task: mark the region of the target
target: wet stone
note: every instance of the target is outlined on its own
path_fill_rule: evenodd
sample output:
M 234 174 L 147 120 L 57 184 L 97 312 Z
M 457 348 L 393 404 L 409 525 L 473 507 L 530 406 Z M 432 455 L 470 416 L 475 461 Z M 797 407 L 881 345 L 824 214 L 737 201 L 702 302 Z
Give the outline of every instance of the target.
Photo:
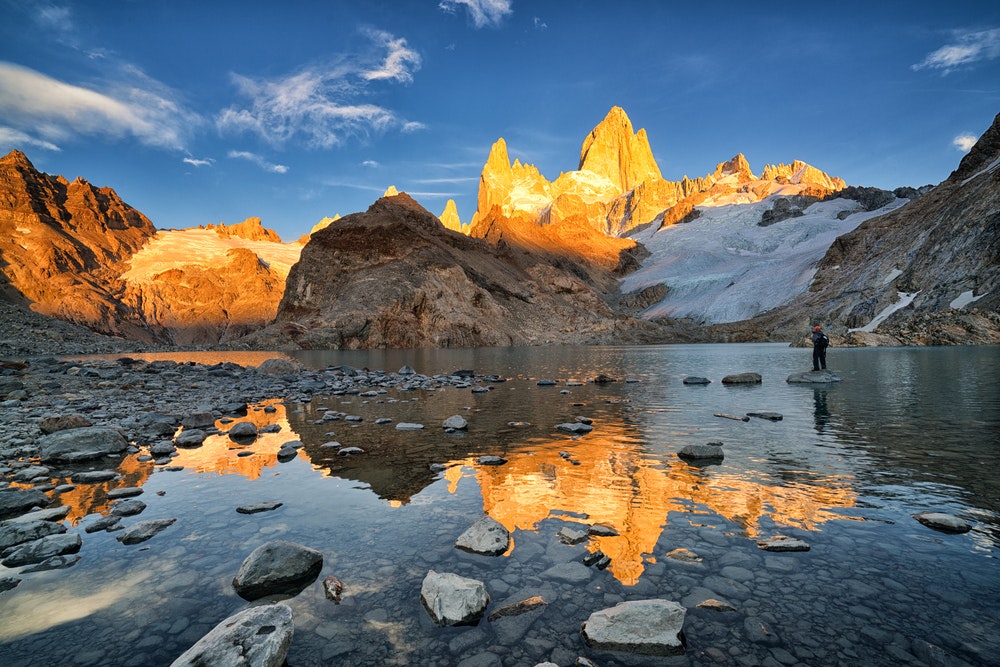
M 126 498 L 128 499 L 119 500 L 114 503 L 111 508 L 110 513 L 119 516 L 133 516 L 142 512 L 147 506 L 144 502 L 135 498 Z
M 97 471 L 89 471 L 74 473 L 71 478 L 74 483 L 81 484 L 90 484 L 110 481 L 118 477 L 118 473 L 113 470 L 99 470 Z
M 141 521 L 134 525 L 127 527 L 116 539 L 124 544 L 128 545 L 137 544 L 148 540 L 175 522 L 176 518 L 162 519 Z
M 912 515 L 917 521 L 926 526 L 939 531 L 949 533 L 963 533 L 967 532 L 972 528 L 969 524 L 960 518 L 950 514 L 939 512 L 925 512 Z
M 263 502 L 247 504 L 236 507 L 236 512 L 243 514 L 254 514 L 263 512 L 272 511 L 283 505 L 282 502 L 271 501 L 269 502 Z
M 25 544 L 16 549 L 1 561 L 4 566 L 13 567 L 38 563 L 52 556 L 74 553 L 80 549 L 82 542 L 80 535 L 75 533 L 50 535 Z
M 108 529 L 120 522 L 122 516 L 112 515 L 108 515 L 100 517 L 88 525 L 84 529 L 86 533 L 93 533 Z

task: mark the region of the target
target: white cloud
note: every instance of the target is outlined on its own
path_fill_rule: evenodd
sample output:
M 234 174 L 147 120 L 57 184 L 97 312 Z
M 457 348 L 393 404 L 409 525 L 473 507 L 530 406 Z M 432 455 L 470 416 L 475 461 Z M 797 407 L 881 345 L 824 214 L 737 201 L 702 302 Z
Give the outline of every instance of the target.
M 196 167 L 209 166 L 214 164 L 215 160 L 210 158 L 199 159 L 188 157 L 183 158 L 183 162 L 191 165 Z
M 440 0 L 439 8 L 449 13 L 456 13 L 458 8 L 463 6 L 467 9 L 476 28 L 491 26 L 500 27 L 505 17 L 512 13 L 511 0 Z
M 63 82 L 31 69 L 0 60 L 0 115 L 10 127 L 48 142 L 65 141 L 79 135 L 96 135 L 117 138 L 131 135 L 147 146 L 171 149 L 181 149 L 190 133 L 201 121 L 197 115 L 184 109 L 174 98 L 173 93 L 135 68 L 125 68 L 120 72 L 118 81 L 105 84 L 106 90 L 101 91 Z
M 392 80 L 407 83 L 412 82 L 413 78 L 412 72 L 420 68 L 421 61 L 420 54 L 407 47 L 405 38 L 396 38 L 388 32 L 371 30 L 367 33 L 375 42 L 386 48 L 388 52 L 382 64 L 378 68 L 369 70 L 362 73 L 363 78 L 370 81 L 375 80 Z
M 957 68 L 1000 57 L 1000 28 L 981 31 L 971 32 L 956 32 L 953 39 L 953 43 L 945 45 L 929 54 L 922 62 L 911 66 L 912 70 L 931 69 L 940 70 L 945 75 Z
M 228 154 L 230 158 L 247 160 L 257 165 L 266 171 L 282 174 L 287 173 L 289 169 L 287 166 L 269 162 L 260 156 L 252 152 L 231 150 Z
M 547 23 L 537 16 L 533 18 L 534 27 L 538 30 L 544 30 L 548 28 Z
M 341 143 L 347 136 L 381 132 L 394 127 L 407 131 L 423 128 L 420 123 L 407 123 L 391 110 L 377 105 L 357 101 L 372 83 L 379 81 L 409 82 L 420 63 L 419 55 L 406 47 L 405 40 L 395 38 L 389 33 L 371 30 L 366 32 L 380 50 L 387 49 L 389 54 L 380 57 L 380 64 L 372 67 L 370 58 L 343 59 L 326 67 L 312 67 L 281 78 L 266 80 L 232 74 L 232 80 L 242 95 L 250 100 L 248 106 L 230 106 L 217 116 L 217 125 L 221 131 L 249 132 L 276 146 L 302 137 L 311 148 L 328 148 Z
M 71 32 L 75 29 L 72 20 L 72 10 L 67 6 L 61 6 L 53 4 L 43 3 L 36 6 L 35 21 L 40 25 L 48 29 L 53 29 L 62 32 Z
M 978 138 L 972 135 L 965 134 L 954 137 L 953 145 L 964 153 L 968 153 L 978 140 Z
M 405 133 L 410 133 L 426 129 L 426 125 L 420 122 L 412 121 L 402 124 L 401 131 Z
M 368 167 L 371 168 L 377 168 L 380 166 L 379 162 L 378 162 L 374 160 L 366 160 L 362 162 L 362 166 Z
M 15 148 L 20 149 L 30 146 L 58 152 L 62 150 L 59 146 L 50 142 L 36 138 L 21 131 L 12 128 L 0 126 L 0 151 L 5 152 Z

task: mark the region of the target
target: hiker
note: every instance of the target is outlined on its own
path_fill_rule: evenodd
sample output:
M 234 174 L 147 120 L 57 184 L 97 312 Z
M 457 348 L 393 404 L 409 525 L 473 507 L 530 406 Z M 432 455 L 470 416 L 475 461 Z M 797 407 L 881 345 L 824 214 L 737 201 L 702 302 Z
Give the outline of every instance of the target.
M 826 370 L 826 350 L 829 344 L 829 338 L 822 330 L 821 325 L 816 325 L 813 329 L 812 337 L 813 347 L 813 371 Z

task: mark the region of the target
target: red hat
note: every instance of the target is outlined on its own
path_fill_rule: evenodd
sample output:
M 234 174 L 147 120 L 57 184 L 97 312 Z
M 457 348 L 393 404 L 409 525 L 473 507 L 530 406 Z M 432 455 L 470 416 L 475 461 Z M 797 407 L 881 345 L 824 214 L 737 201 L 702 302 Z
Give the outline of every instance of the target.
M 817 331 L 821 330 L 821 326 L 820 325 L 816 325 L 815 327 L 814 325 L 813 331 Z

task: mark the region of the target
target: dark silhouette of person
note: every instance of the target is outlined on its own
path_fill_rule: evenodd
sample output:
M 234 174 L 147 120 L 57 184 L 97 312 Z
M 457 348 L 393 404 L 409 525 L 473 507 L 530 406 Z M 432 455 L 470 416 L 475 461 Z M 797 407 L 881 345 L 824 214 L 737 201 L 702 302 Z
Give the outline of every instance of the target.
M 813 371 L 818 371 L 822 368 L 824 371 L 827 367 L 826 362 L 826 350 L 829 344 L 829 339 L 822 330 L 821 325 L 816 325 L 813 329 L 812 337 L 813 347 Z

